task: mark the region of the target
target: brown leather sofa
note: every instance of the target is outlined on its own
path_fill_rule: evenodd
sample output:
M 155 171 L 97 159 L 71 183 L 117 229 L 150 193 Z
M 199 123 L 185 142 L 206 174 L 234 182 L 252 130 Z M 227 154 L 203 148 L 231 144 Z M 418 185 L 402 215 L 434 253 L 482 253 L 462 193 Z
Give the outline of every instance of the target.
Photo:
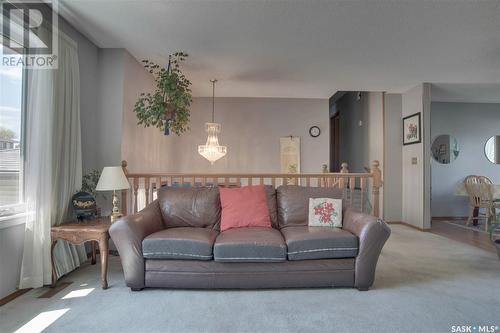
M 258 227 L 230 229 L 220 233 L 219 228 L 221 209 L 218 188 L 161 189 L 156 200 L 139 213 L 122 218 L 111 226 L 110 233 L 120 255 L 126 283 L 133 290 L 140 290 L 145 287 L 186 288 L 265 288 L 316 287 L 355 287 L 361 290 L 368 290 L 373 283 L 377 261 L 382 248 L 390 234 L 390 229 L 381 219 L 343 207 L 343 229 L 326 227 L 307 227 L 309 198 L 342 198 L 342 192 L 337 189 L 293 186 L 282 186 L 275 190 L 270 186 L 266 186 L 269 211 L 273 228 Z

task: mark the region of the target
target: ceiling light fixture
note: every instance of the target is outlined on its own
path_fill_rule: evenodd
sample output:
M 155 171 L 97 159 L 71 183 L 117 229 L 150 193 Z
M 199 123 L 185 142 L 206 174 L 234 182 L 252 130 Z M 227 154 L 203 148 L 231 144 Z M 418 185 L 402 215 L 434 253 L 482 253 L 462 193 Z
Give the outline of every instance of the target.
M 212 105 L 212 121 L 205 124 L 206 131 L 208 134 L 207 140 L 205 145 L 198 145 L 198 153 L 212 163 L 213 166 L 214 162 L 226 155 L 227 151 L 227 147 L 219 145 L 218 135 L 221 131 L 221 126 L 219 123 L 215 123 L 214 119 L 215 101 L 215 84 L 218 80 L 214 79 L 211 80 L 213 88 Z

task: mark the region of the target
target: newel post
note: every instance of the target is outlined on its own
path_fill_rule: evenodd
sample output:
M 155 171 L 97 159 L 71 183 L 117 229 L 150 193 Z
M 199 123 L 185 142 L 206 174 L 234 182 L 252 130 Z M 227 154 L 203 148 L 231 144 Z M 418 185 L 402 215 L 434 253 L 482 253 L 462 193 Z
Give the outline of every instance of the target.
M 372 196 L 373 208 L 372 214 L 377 217 L 380 217 L 380 200 L 379 195 L 380 189 L 382 186 L 382 178 L 381 171 L 379 167 L 380 164 L 378 160 L 373 161 L 373 162 L 371 171 L 373 180 L 372 192 Z
M 321 181 L 320 178 L 319 180 L 324 184 L 321 186 L 327 187 L 331 186 L 330 185 L 329 177 L 325 175 L 325 177 L 322 177 Z M 322 173 L 324 174 L 329 173 L 328 166 L 327 164 L 323 164 L 322 167 Z
M 128 190 L 122 190 L 121 197 L 121 203 L 122 215 L 125 216 L 127 215 L 127 194 Z M 128 178 L 127 161 L 123 160 L 122 159 L 121 166 L 124 173 L 128 180 Z
M 344 174 L 348 174 L 349 172 L 348 168 L 348 164 L 345 162 L 344 161 L 341 165 L 341 168 L 340 173 Z M 339 188 L 344 189 L 345 187 L 345 179 L 344 177 L 340 177 L 339 182 Z

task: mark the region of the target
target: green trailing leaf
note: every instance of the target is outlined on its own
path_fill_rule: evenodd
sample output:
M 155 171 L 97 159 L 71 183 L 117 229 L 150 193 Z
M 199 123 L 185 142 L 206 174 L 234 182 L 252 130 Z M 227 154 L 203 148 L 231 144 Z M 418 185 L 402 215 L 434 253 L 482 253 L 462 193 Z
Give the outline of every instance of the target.
M 92 170 L 92 171 L 82 176 L 82 185 L 80 191 L 86 192 L 91 194 L 95 197 L 97 193 L 96 191 L 96 187 L 99 180 L 101 174 L 99 170 Z
M 182 72 L 179 64 L 188 57 L 188 54 L 181 52 L 177 52 L 169 56 L 170 62 L 170 66 L 169 70 L 158 65 L 148 60 L 143 60 L 144 67 L 154 76 L 156 87 L 155 91 L 151 93 L 141 93 L 133 108 L 138 120 L 138 124 L 147 127 L 155 127 L 164 132 L 166 128 L 178 135 L 180 135 L 189 129 L 190 110 L 189 109 L 192 101 L 191 88 L 190 90 L 191 83 Z

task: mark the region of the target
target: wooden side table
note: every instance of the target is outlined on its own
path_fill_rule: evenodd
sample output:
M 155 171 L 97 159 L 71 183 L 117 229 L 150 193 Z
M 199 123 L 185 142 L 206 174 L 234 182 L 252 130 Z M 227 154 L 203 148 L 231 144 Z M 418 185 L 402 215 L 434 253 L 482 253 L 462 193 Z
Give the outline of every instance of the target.
M 107 277 L 108 255 L 108 243 L 110 237 L 108 231 L 111 225 L 109 217 L 104 217 L 88 221 L 70 223 L 51 227 L 51 252 L 52 274 L 52 287 L 55 287 L 57 281 L 54 262 L 54 248 L 58 240 L 65 240 L 75 245 L 79 245 L 89 241 L 92 242 L 92 264 L 96 264 L 96 253 L 95 242 L 98 243 L 100 253 L 101 269 L 101 285 L 103 289 L 108 289 Z

